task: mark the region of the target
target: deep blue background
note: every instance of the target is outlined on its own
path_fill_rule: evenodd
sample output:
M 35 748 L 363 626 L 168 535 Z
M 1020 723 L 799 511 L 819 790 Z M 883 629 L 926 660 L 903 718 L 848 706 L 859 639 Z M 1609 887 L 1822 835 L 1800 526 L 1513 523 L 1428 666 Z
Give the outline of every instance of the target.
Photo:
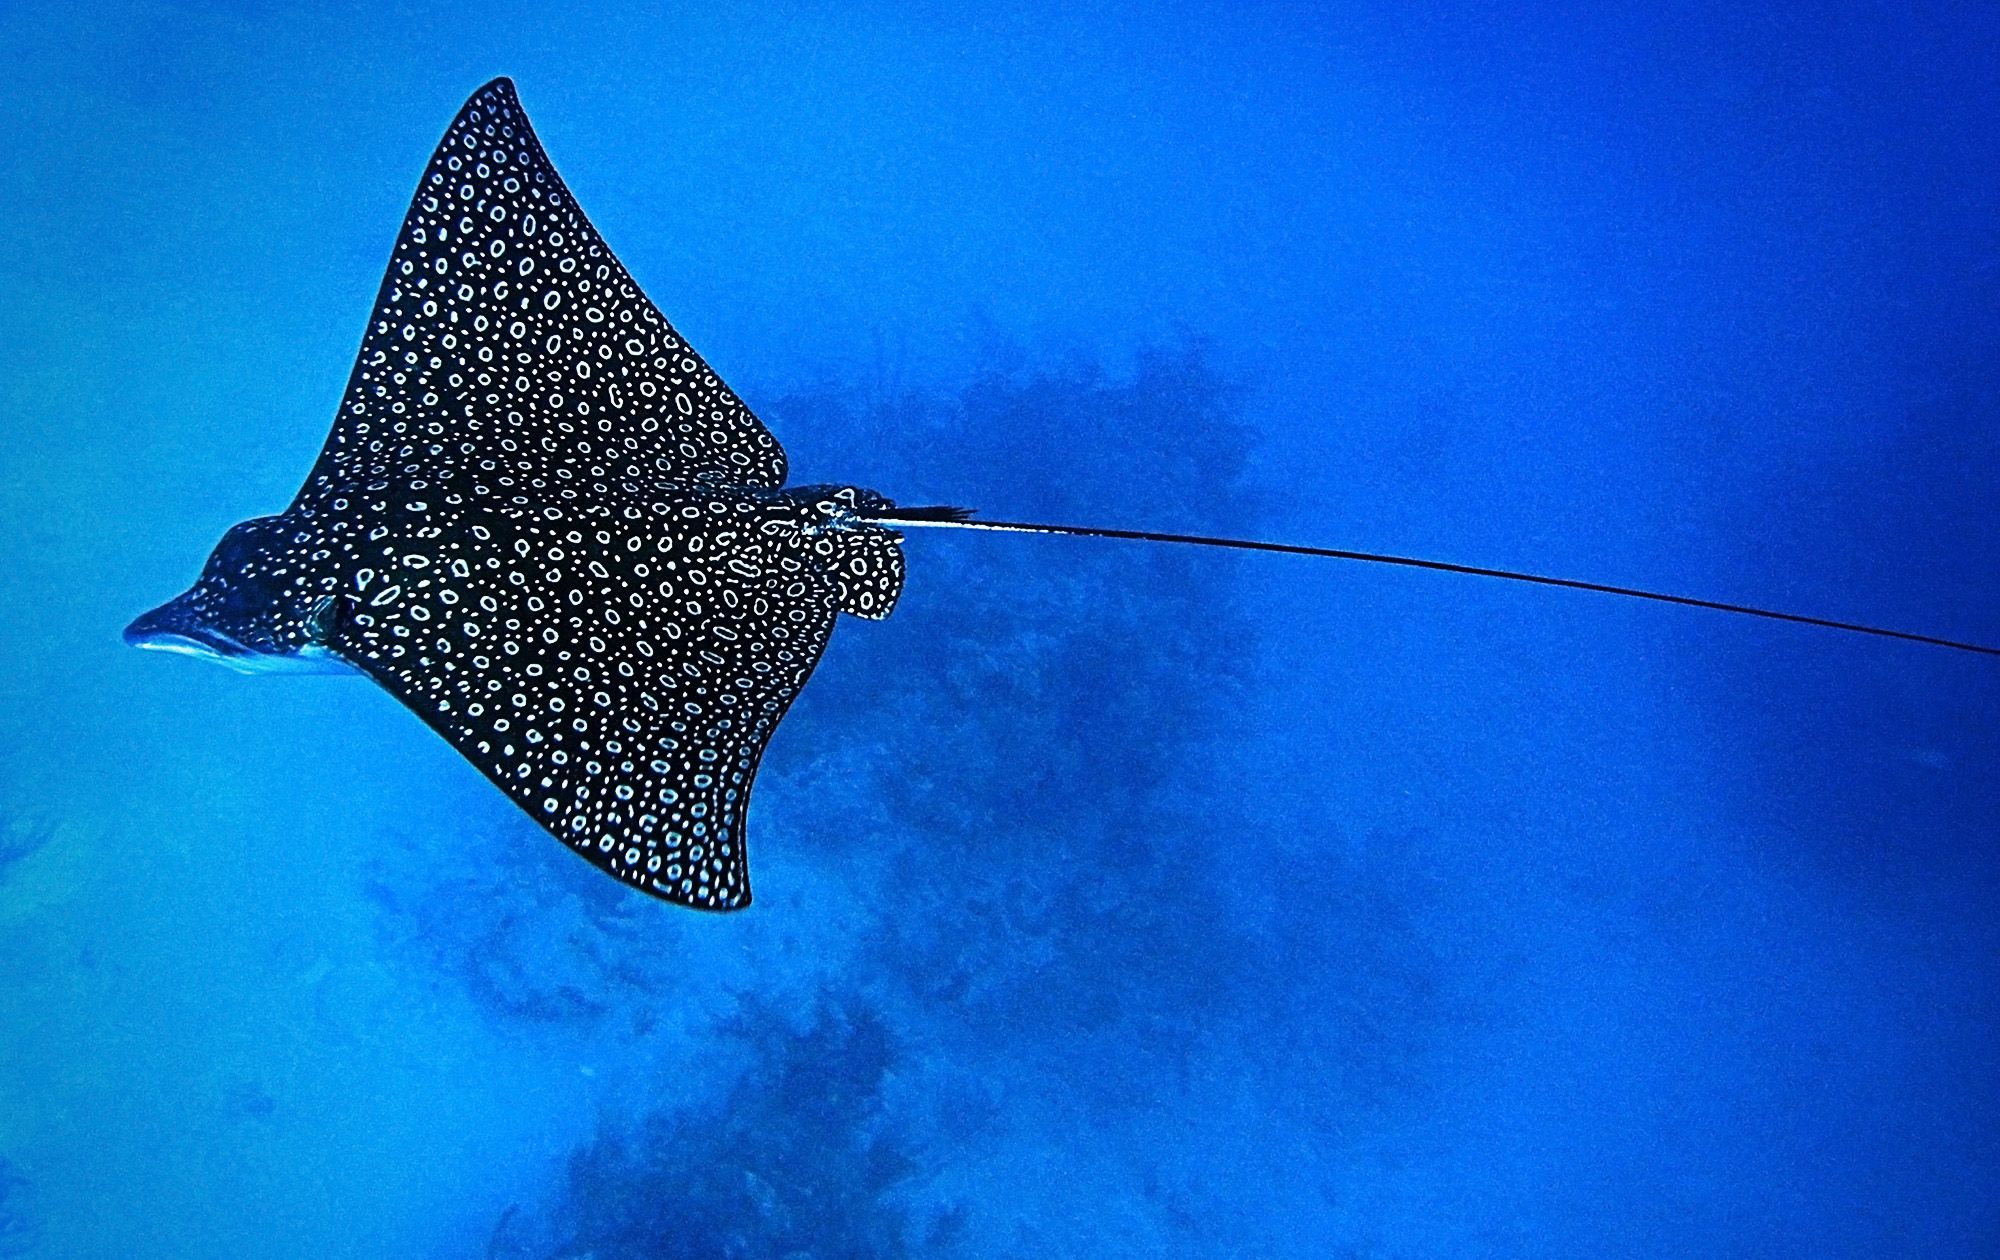
M 619 14 L 545 5 L 14 5 L 0 11 L 0 540 L 0 1256 L 162 1256 L 1976 1256 L 2000 1253 L 2000 719 L 1993 661 L 1817 631 L 1431 575 L 1069 540 L 913 534 L 905 604 L 886 625 L 848 624 L 767 756 L 751 827 L 756 908 L 719 920 L 627 895 L 534 830 L 415 720 L 360 680 L 253 680 L 120 646 L 123 621 L 182 587 L 226 525 L 283 506 L 322 438 L 413 180 L 464 95 L 508 73 L 571 187 L 643 286 L 780 435 L 800 476 L 1029 516 L 1435 554 L 2000 641 L 2000 23 L 1988 5 L 1454 4 L 657 7 Z

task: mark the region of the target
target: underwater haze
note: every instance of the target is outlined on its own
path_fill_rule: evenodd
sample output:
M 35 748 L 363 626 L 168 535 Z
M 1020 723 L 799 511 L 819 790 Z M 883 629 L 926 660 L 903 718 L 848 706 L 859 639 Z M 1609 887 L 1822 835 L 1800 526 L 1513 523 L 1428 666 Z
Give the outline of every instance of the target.
M 0 171 L 10 216 L 0 240 L 0 645 L 0 1257 L 592 1257 L 1985 1257 L 2000 1243 L 2000 661 L 1908 643 L 1442 574 L 1091 539 L 910 530 L 903 602 L 885 623 L 847 620 L 765 755 L 748 831 L 757 904 L 701 915 L 626 890 L 553 841 L 390 696 L 359 677 L 249 677 L 122 644 L 125 622 L 184 588 L 229 525 L 285 506 L 325 438 L 403 212 L 435 142 L 468 93 L 506 74 L 577 200 L 653 301 L 786 445 L 794 475 L 1021 519 L 1270 539 L 1523 569 L 2000 644 L 2000 18 L 1988 4 L 1156 4 L 436 5 L 14 4 L 0 10 Z

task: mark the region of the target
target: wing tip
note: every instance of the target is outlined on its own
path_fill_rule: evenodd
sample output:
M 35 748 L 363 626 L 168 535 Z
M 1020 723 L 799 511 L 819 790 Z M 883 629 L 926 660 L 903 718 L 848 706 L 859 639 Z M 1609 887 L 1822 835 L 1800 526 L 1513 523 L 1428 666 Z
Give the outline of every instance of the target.
M 463 108 L 468 108 L 484 99 L 497 97 L 501 103 L 518 106 L 519 102 L 515 84 L 510 77 L 503 75 L 489 80 L 476 89 L 467 99 Z

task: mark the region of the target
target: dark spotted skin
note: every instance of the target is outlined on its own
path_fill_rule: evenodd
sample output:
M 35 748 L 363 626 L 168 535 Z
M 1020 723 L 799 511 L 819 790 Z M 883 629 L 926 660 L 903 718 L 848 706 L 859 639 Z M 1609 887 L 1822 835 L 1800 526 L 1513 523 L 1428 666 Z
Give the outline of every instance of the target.
M 670 902 L 716 911 L 750 902 L 743 836 L 751 786 L 764 745 L 821 656 L 840 611 L 877 619 L 892 611 L 904 577 L 897 534 L 856 519 L 889 503 L 853 487 L 783 487 L 787 466 L 779 444 L 646 299 L 585 218 L 542 151 L 508 81 L 496 80 L 470 98 L 437 148 L 408 212 L 334 426 L 307 481 L 286 513 L 238 527 L 231 554 L 174 604 L 200 622 L 198 637 L 234 643 L 261 617 L 257 652 L 322 651 L 368 674 L 427 722 L 543 826 L 610 875 Z
M 735 908 L 748 900 L 743 829 L 757 761 L 771 733 L 823 653 L 842 603 L 838 562 L 858 532 L 830 528 L 822 494 L 694 489 L 596 497 L 552 518 L 474 501 L 448 524 L 393 531 L 367 553 L 380 559 L 353 576 L 354 608 L 333 648 L 395 693 L 548 829 L 609 873 L 658 895 L 703 908 Z

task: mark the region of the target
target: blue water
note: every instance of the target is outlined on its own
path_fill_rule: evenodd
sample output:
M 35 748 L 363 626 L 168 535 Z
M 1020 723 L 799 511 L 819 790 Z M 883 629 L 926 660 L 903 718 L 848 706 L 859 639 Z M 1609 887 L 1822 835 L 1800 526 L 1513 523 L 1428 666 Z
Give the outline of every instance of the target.
M 390 697 L 359 679 L 254 679 L 120 645 L 125 620 L 183 588 L 224 527 L 287 502 L 323 438 L 410 187 L 463 96 L 508 73 L 569 184 L 643 286 L 787 444 L 796 474 L 1019 517 L 1242 534 L 1555 572 L 1991 641 L 2000 624 L 2000 22 L 1985 5 L 981 5 L 655 6 L 640 15 L 541 5 L 14 5 L 0 12 L 0 275 L 0 732 L 0 1254 L 44 1257 L 1981 1256 L 2000 1254 L 2000 666 L 1934 649 L 1463 578 L 1077 540 L 913 533 L 905 602 L 887 624 L 847 623 L 767 755 L 750 824 L 755 907 L 703 917 L 625 892 L 547 839 Z

